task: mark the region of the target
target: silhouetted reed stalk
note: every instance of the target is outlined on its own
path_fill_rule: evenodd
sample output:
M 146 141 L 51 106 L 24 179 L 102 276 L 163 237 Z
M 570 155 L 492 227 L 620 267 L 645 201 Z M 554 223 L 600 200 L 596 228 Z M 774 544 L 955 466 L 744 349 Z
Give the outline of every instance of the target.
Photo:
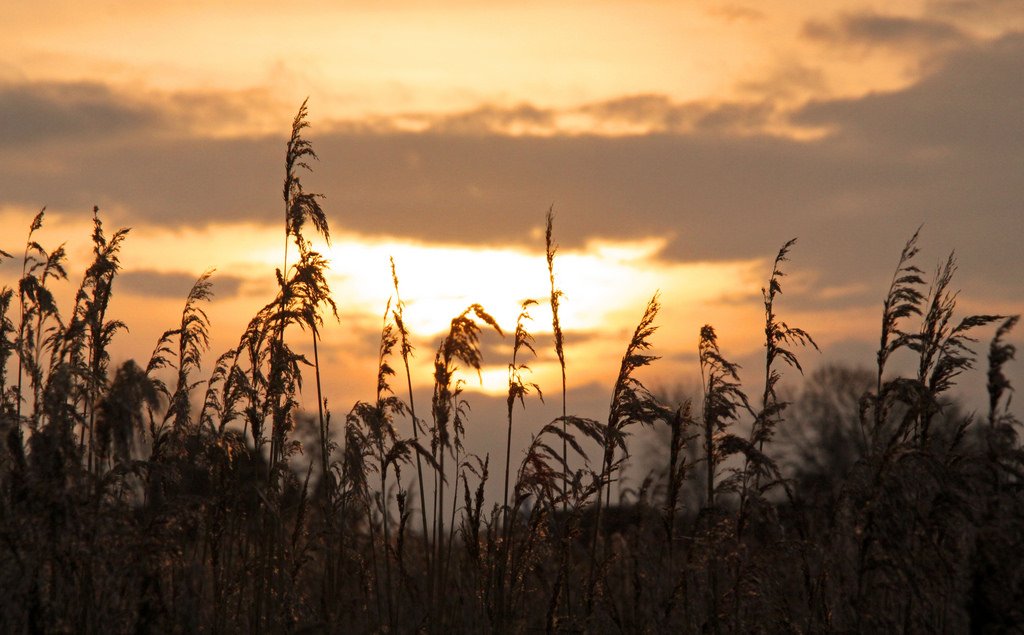
M 304 192 L 297 172 L 298 168 L 311 169 L 306 159 L 315 157 L 311 144 L 300 135 L 307 126 L 305 101 L 294 119 L 286 153 L 286 175 L 283 190 L 286 226 L 283 269 L 277 271 L 278 293 L 248 324 L 231 359 L 231 370 L 219 364 L 216 372 L 225 373 L 224 399 L 245 400 L 243 431 L 250 430 L 256 456 L 261 456 L 265 444 L 270 446 L 265 478 L 267 495 L 263 498 L 264 510 L 258 515 L 262 530 L 252 546 L 255 551 L 252 623 L 264 627 L 280 624 L 279 604 L 285 601 L 280 585 L 291 585 L 301 562 L 293 553 L 298 546 L 297 528 L 292 530 L 292 540 L 287 540 L 284 513 L 283 489 L 291 476 L 287 460 L 300 449 L 289 437 L 298 405 L 297 393 L 301 388 L 301 365 L 309 362 L 288 346 L 284 335 L 289 326 L 310 327 L 314 341 L 314 370 L 319 374 L 318 336 L 321 323 L 320 308 L 324 305 L 337 314 L 324 275 L 326 260 L 313 250 L 301 231 L 307 221 L 329 242 L 328 224 L 319 203 L 320 195 Z M 321 451 L 330 446 L 325 440 L 329 430 L 323 412 L 322 391 L 317 394 Z M 293 239 L 299 252 L 298 263 L 288 264 L 288 245 Z M 302 485 L 299 510 L 304 510 L 310 472 L 307 472 L 306 484 Z M 234 371 L 240 358 L 248 366 L 245 371 Z
M 754 417 L 748 445 L 737 442 L 737 450 L 743 454 L 742 476 L 739 488 L 739 505 L 735 533 L 740 555 L 735 561 L 733 588 L 733 631 L 740 630 L 743 619 L 743 586 L 746 580 L 749 551 L 743 543 L 745 530 L 754 505 L 760 507 L 766 489 L 783 481 L 774 460 L 765 454 L 765 444 L 772 441 L 775 430 L 788 403 L 778 400 L 777 386 L 782 377 L 774 362 L 780 359 L 803 375 L 803 369 L 795 353 L 785 347 L 794 345 L 818 348 L 812 337 L 804 330 L 779 321 L 774 308 L 776 297 L 782 293 L 781 279 L 786 275 L 782 270 L 782 263 L 787 262 L 789 251 L 796 242 L 796 237 L 785 243 L 776 255 L 767 287 L 761 289 L 765 316 L 765 377 L 760 410 Z M 763 478 L 770 479 L 768 484 L 762 487 Z
M 549 298 L 552 315 L 552 331 L 554 348 L 559 362 L 561 381 L 561 395 L 563 435 L 567 434 L 566 422 L 568 417 L 567 408 L 566 365 L 564 349 L 564 338 L 559 315 L 559 310 L 564 293 L 556 286 L 554 271 L 554 261 L 558 248 L 553 238 L 553 222 L 554 216 L 553 207 L 550 207 L 546 215 L 545 250 L 549 276 L 550 289 Z M 571 616 L 572 612 L 571 590 L 568 583 L 568 542 L 563 549 L 560 575 L 562 583 L 563 604 L 567 615 Z M 568 469 L 564 469 L 561 494 L 563 522 L 559 528 L 564 542 L 568 536 L 566 523 L 568 519 Z M 568 460 L 567 442 L 563 438 L 562 451 L 563 464 Z
M 120 267 L 118 257 L 121 245 L 129 230 L 121 229 L 115 232 L 108 241 L 104 234 L 98 207 L 93 208 L 93 261 L 87 269 L 75 297 L 75 305 L 71 319 L 63 333 L 60 358 L 80 377 L 85 378 L 85 386 L 80 395 L 82 425 L 79 443 L 80 452 L 84 447 L 88 435 L 88 450 L 87 469 L 92 472 L 95 467 L 95 410 L 101 387 L 106 385 L 109 359 L 108 347 L 116 331 L 126 328 L 120 320 L 106 321 L 106 314 L 109 304 L 114 279 Z
M 872 434 L 871 479 L 867 492 L 870 502 L 858 528 L 856 592 L 851 604 L 856 610 L 856 628 L 875 627 L 887 623 L 887 617 L 864 610 L 873 594 L 887 595 L 878 582 L 886 583 L 894 576 L 907 576 L 906 564 L 892 562 L 895 552 L 917 548 L 911 538 L 901 538 L 901 532 L 908 531 L 911 537 L 920 531 L 921 514 L 930 514 L 935 503 L 928 496 L 901 503 L 911 506 L 910 529 L 884 513 L 885 505 L 892 504 L 892 481 L 899 478 L 911 458 L 931 468 L 919 475 L 912 485 L 917 491 L 940 487 L 963 478 L 958 468 L 961 443 L 972 418 L 962 419 L 948 434 L 943 445 L 934 444 L 931 433 L 935 418 L 943 409 L 941 399 L 962 372 L 973 367 L 975 355 L 968 345 L 976 340 L 968 334 L 972 330 L 1003 318 L 995 315 L 973 315 L 964 318 L 954 326 L 953 317 L 957 293 L 949 289 L 957 265 L 952 253 L 938 269 L 927 295 L 916 289 L 923 284 L 920 270 L 910 262 L 917 253 L 915 232 L 903 249 L 889 292 L 883 304 L 883 317 L 875 395 L 866 395 L 865 401 L 873 401 L 875 409 Z M 917 354 L 918 367 L 916 377 L 882 380 L 885 363 L 892 354 L 903 348 Z M 919 314 L 922 319 L 918 332 L 901 331 L 897 320 Z M 932 532 L 944 532 L 955 526 L 958 517 L 943 512 L 944 523 L 930 523 Z M 910 604 L 902 610 L 905 620 L 912 620 L 915 612 Z M 948 490 L 952 502 L 962 499 L 954 490 Z M 941 576 L 929 582 L 942 585 Z
M 600 423 L 571 417 L 569 422 L 559 418 L 547 424 L 532 436 L 516 474 L 509 514 L 512 520 L 511 528 L 499 551 L 499 590 L 497 602 L 498 630 L 508 630 L 512 624 L 516 609 L 522 606 L 522 599 L 529 569 L 538 565 L 537 558 L 545 547 L 559 547 L 561 543 L 546 536 L 545 529 L 558 506 L 561 482 L 565 477 L 567 465 L 549 438 L 563 439 L 580 458 L 586 459 L 586 454 L 574 434 L 563 432 L 562 423 L 571 425 L 588 438 L 597 442 L 602 438 Z M 553 587 L 546 621 L 550 629 L 554 623 L 554 612 L 561 583 L 557 578 Z M 522 531 L 516 531 L 515 523 L 527 501 L 532 499 L 533 503 L 525 520 Z
M 442 592 L 447 578 L 448 564 L 445 540 L 444 498 L 446 478 L 446 455 L 451 454 L 455 463 L 456 475 L 454 486 L 457 494 L 460 463 L 458 458 L 462 448 L 464 405 L 461 398 L 462 380 L 455 380 L 456 361 L 460 361 L 480 374 L 482 359 L 479 344 L 480 327 L 475 320 L 479 320 L 503 335 L 498 323 L 479 304 L 473 304 L 451 321 L 449 332 L 440 345 L 434 359 L 434 389 L 432 401 L 433 427 L 431 431 L 431 457 L 439 467 L 435 472 L 433 555 L 433 568 L 430 585 L 430 596 L 431 623 L 435 629 L 443 629 L 446 599 Z
M 543 396 L 537 384 L 524 381 L 523 373 L 529 371 L 529 366 L 520 360 L 520 354 L 525 349 L 535 355 L 534 338 L 526 329 L 525 322 L 531 319 L 528 309 L 538 303 L 534 300 L 529 299 L 522 302 L 521 310 L 516 322 L 512 358 L 508 368 L 508 391 L 506 400 L 507 412 L 507 425 L 502 514 L 503 519 L 502 546 L 498 570 L 499 591 L 498 596 L 500 623 L 504 625 L 506 618 L 505 592 L 506 586 L 506 575 L 513 536 L 514 512 L 509 506 L 509 483 L 513 418 L 514 408 L 517 400 L 525 410 L 525 398 L 532 389 L 543 401 Z
M 775 258 L 768 286 L 761 289 L 765 316 L 765 381 L 761 398 L 761 409 L 754 418 L 750 440 L 757 448 L 757 454 L 750 452 L 745 453 L 744 473 L 748 471 L 752 456 L 758 459 L 754 465 L 754 495 L 759 497 L 761 493 L 761 479 L 766 476 L 778 477 L 773 461 L 764 455 L 765 444 L 773 440 L 775 428 L 780 424 L 782 412 L 790 405 L 779 400 L 776 388 L 782 376 L 774 363 L 780 359 L 803 375 L 803 369 L 795 353 L 788 349 L 786 345 L 809 346 L 819 350 L 812 337 L 801 328 L 791 327 L 777 319 L 774 306 L 776 298 L 782 293 L 781 279 L 786 275 L 782 270 L 782 263 L 789 261 L 787 255 L 797 239 L 793 237 L 780 249 Z M 749 493 L 746 477 L 742 493 L 741 509 Z M 741 510 L 739 532 L 741 536 L 744 515 Z
M 909 347 L 919 353 L 918 376 L 921 397 L 917 407 L 917 417 L 913 438 L 919 446 L 927 446 L 930 441 L 931 426 L 935 417 L 941 409 L 940 396 L 952 388 L 957 377 L 965 371 L 973 368 L 975 353 L 969 346 L 977 340 L 969 335 L 969 331 L 1006 318 L 999 315 L 972 315 L 964 318 L 954 326 L 953 318 L 958 292 L 949 289 L 957 266 L 954 254 L 950 254 L 945 263 L 938 268 L 920 333 L 910 342 Z
M 525 349 L 536 355 L 533 336 L 526 330 L 525 321 L 531 319 L 528 311 L 529 307 L 536 304 L 536 300 L 525 300 L 522 304 L 521 311 L 517 319 L 514 337 L 512 360 L 509 365 L 508 372 L 508 391 L 506 400 L 507 412 L 507 428 L 503 492 L 504 496 L 503 504 L 504 532 L 507 541 L 510 523 L 509 496 L 509 473 L 514 406 L 517 401 L 525 408 L 525 396 L 529 394 L 531 388 L 543 401 L 543 396 L 537 384 L 524 382 L 523 373 L 529 370 L 529 366 L 519 361 L 520 350 Z
M 998 328 L 989 345 L 987 377 L 988 408 L 987 421 L 988 425 L 985 436 L 985 448 L 988 459 L 992 466 L 991 480 L 995 484 L 994 489 L 1001 494 L 1007 483 L 1018 480 L 1022 472 L 1014 469 L 1012 458 L 1021 422 L 1009 409 L 1013 388 L 1004 371 L 1005 365 L 1014 360 L 1017 350 L 1015 345 L 1004 340 L 1019 322 L 1020 316 L 1015 315 L 1006 318 Z
M 293 121 L 286 152 L 286 171 L 283 189 L 283 198 L 285 206 L 285 233 L 283 274 L 288 273 L 288 251 L 290 239 L 294 238 L 301 249 L 301 243 L 303 239 L 302 229 L 307 220 L 312 223 L 317 233 L 330 243 L 329 229 L 326 217 L 319 203 L 323 195 L 305 192 L 297 172 L 299 168 L 312 172 L 308 159 L 317 160 L 318 158 L 309 141 L 302 137 L 302 131 L 309 127 L 307 103 L 308 98 L 302 104 Z
M 10 316 L 12 301 L 14 297 L 14 289 L 5 286 L 0 289 L 0 426 L 11 426 L 6 440 L 7 446 L 17 462 L 21 463 L 20 458 L 24 452 L 23 424 L 17 409 L 12 402 L 16 399 L 20 399 L 17 392 L 17 382 L 13 388 L 9 387 L 8 366 L 12 355 L 19 357 L 19 375 L 20 373 L 20 357 L 18 353 L 19 343 L 17 337 L 18 328 Z M 12 259 L 11 254 L 0 249 L 0 264 L 5 259 Z
M 286 278 L 289 274 L 288 263 L 289 242 L 293 238 L 300 253 L 300 260 L 308 261 L 311 251 L 302 231 L 307 220 L 325 241 L 330 245 L 330 233 L 327 219 L 319 201 L 324 195 L 305 192 L 297 172 L 300 168 L 313 172 L 308 160 L 318 160 L 317 156 L 310 142 L 302 137 L 302 131 L 309 126 L 307 115 L 308 97 L 302 104 L 293 121 L 286 152 L 286 171 L 282 194 L 285 207 L 286 229 L 284 247 L 284 263 L 281 272 L 281 313 L 288 301 Z M 336 310 L 322 275 L 316 282 L 321 284 L 306 286 L 322 293 L 308 293 L 303 323 L 310 327 L 314 357 L 314 370 L 316 382 L 320 435 L 325 434 L 325 428 L 318 349 L 319 327 L 322 321 L 316 308 L 318 304 L 329 303 L 337 317 Z M 318 254 L 313 254 L 315 258 L 320 273 L 326 264 Z M 276 338 L 283 344 L 285 324 L 283 320 Z M 305 273 L 310 279 L 310 263 L 306 262 L 306 266 L 296 273 Z M 275 449 L 272 444 L 272 458 Z
M 327 453 L 328 433 L 324 412 L 325 402 L 322 392 L 318 348 L 320 329 L 323 325 L 323 311 L 327 311 L 338 321 L 337 307 L 332 297 L 325 275 L 328 262 L 318 253 L 311 250 L 309 244 L 303 240 L 299 242 L 300 250 L 300 261 L 294 268 L 292 279 L 293 293 L 299 315 L 298 324 L 302 327 L 308 327 L 311 333 L 314 357 L 313 367 L 316 381 L 317 399 L 317 410 L 322 452 Z M 325 455 L 321 460 L 322 474 L 326 474 L 328 461 Z
M 1008 418 L 1009 397 L 1006 395 L 1013 390 L 1010 382 L 1004 372 L 1004 365 L 1015 359 L 1016 351 L 1016 346 L 1004 340 L 1019 322 L 1020 316 L 1015 315 L 1005 319 L 998 329 L 991 342 L 988 355 L 987 388 L 989 400 L 987 421 L 991 430 Z M 1001 402 L 1004 410 L 1000 412 Z
M 404 322 L 404 305 L 399 290 L 399 283 L 393 258 L 390 259 L 393 285 L 395 292 L 395 307 L 393 311 L 393 318 L 400 337 L 400 350 L 405 371 L 410 417 L 412 421 L 413 440 L 418 444 L 420 423 L 416 414 L 409 359 L 413 352 L 413 348 L 409 340 L 409 333 Z M 416 452 L 417 479 L 420 501 L 423 538 L 424 542 L 424 553 L 428 572 L 431 571 L 431 549 L 427 548 L 427 543 L 429 536 L 427 525 L 427 500 L 425 496 L 425 489 L 421 453 Z
M 17 328 L 9 315 L 14 294 L 12 288 L 4 287 L 0 289 L 0 420 L 10 420 L 17 423 L 16 427 L 19 445 L 21 441 L 21 423 L 13 406 L 8 384 L 8 364 L 12 355 L 17 355 Z M 0 249 L 0 263 L 13 257 L 8 253 Z
M 701 511 L 706 520 L 705 530 L 710 541 L 708 559 L 706 596 L 708 625 L 713 634 L 720 631 L 718 592 L 718 555 L 715 542 L 718 521 L 721 511 L 717 505 L 716 496 L 719 486 L 717 482 L 718 467 L 729 455 L 736 453 L 745 441 L 727 431 L 737 419 L 740 410 L 750 411 L 747 398 L 740 387 L 738 374 L 739 366 L 725 359 L 720 352 L 715 331 L 712 326 L 706 325 L 701 329 L 698 350 L 703 389 L 702 424 L 706 485 L 705 508 Z
M 782 293 L 781 278 L 786 275 L 781 268 L 782 263 L 788 261 L 788 253 L 796 242 L 795 238 L 787 242 L 779 251 L 774 262 L 767 289 L 762 288 L 765 319 L 765 381 L 761 403 L 761 409 L 754 421 L 750 440 L 757 445 L 758 452 L 763 452 L 765 444 L 773 439 L 775 427 L 779 424 L 779 417 L 788 404 L 779 401 L 776 388 L 782 374 L 775 368 L 775 362 L 780 359 L 803 375 L 803 369 L 795 353 L 785 347 L 794 345 L 804 347 L 808 346 L 819 350 L 811 335 L 800 328 L 792 327 L 778 320 L 774 307 L 776 297 Z M 759 488 L 762 472 L 758 471 L 755 477 L 755 490 Z
M 17 356 L 17 386 L 15 403 L 16 411 L 16 421 L 20 428 L 23 397 L 23 364 L 26 357 L 24 343 L 27 320 L 26 295 L 33 286 L 29 286 L 29 275 L 30 252 L 35 252 L 42 256 L 43 261 L 50 261 L 42 247 L 33 240 L 33 235 L 42 225 L 45 210 L 45 206 L 35 216 L 30 224 L 23 257 L 21 277 L 18 285 L 20 317 L 18 331 L 17 345 L 20 350 Z M 45 273 L 42 286 L 45 290 Z M 32 262 L 35 268 L 35 258 L 33 257 Z M 11 257 L 4 252 L 6 257 Z M 35 421 L 34 415 L 31 421 Z
M 917 241 L 920 231 L 920 226 L 907 242 L 903 248 L 887 294 L 884 300 L 879 348 L 877 352 L 877 365 L 876 388 L 874 395 L 873 422 L 871 429 L 872 446 L 877 444 L 888 416 L 892 394 L 904 384 L 895 382 L 885 382 L 885 371 L 888 360 L 898 350 L 908 345 L 911 336 L 898 327 L 899 321 L 908 317 L 921 314 L 920 304 L 924 301 L 924 296 L 917 288 L 925 283 L 921 276 L 924 272 L 911 262 L 918 253 Z
M 876 388 L 873 396 L 866 394 L 861 407 L 862 426 L 866 424 L 865 407 L 868 401 L 872 401 L 873 417 L 870 430 L 872 461 L 872 479 L 869 491 L 873 496 L 880 492 L 885 478 L 887 463 L 902 434 L 897 430 L 887 439 L 882 439 L 892 406 L 899 400 L 917 392 L 914 386 L 901 378 L 885 380 L 886 363 L 894 353 L 910 345 L 914 336 L 899 328 L 900 320 L 922 313 L 921 304 L 926 298 L 917 288 L 924 284 L 922 270 L 911 263 L 919 251 L 917 244 L 920 226 L 903 246 L 889 289 L 883 302 L 880 342 L 876 357 L 877 361 Z M 875 507 L 870 507 L 858 531 L 860 537 L 857 543 L 857 580 L 852 604 L 856 609 L 856 628 L 861 631 L 864 618 L 861 613 L 865 606 L 868 560 L 875 538 Z M 903 420 L 908 421 L 912 411 L 908 411 Z
M 594 527 L 590 548 L 590 571 L 586 602 L 586 610 L 588 617 L 592 612 L 597 582 L 599 562 L 598 558 L 602 515 L 602 508 L 610 505 L 610 491 L 614 476 L 628 455 L 625 444 L 626 428 L 633 423 L 650 424 L 665 417 L 666 411 L 653 396 L 632 374 L 638 369 L 649 364 L 659 358 L 644 352 L 652 348 L 649 339 L 657 329 L 653 324 L 660 307 L 657 293 L 648 303 L 623 356 L 613 390 L 609 411 L 608 421 L 604 429 L 602 469 L 598 476 L 597 497 L 595 502 Z M 616 461 L 615 454 L 619 448 L 624 455 Z
M 209 348 L 209 318 L 199 303 L 211 300 L 213 296 L 210 279 L 214 270 L 209 270 L 201 275 L 193 285 L 187 297 L 179 328 L 165 333 L 161 340 L 173 336 L 178 338 L 177 375 L 175 390 L 171 393 L 165 421 L 170 420 L 174 429 L 185 431 L 191 426 L 191 391 L 201 383 L 189 381 L 189 375 L 200 370 L 201 356 Z
M 687 473 L 691 466 L 687 462 L 684 454 L 687 444 L 697 436 L 686 432 L 688 427 L 695 425 L 691 414 L 692 402 L 688 399 L 678 406 L 668 423 L 670 427 L 669 456 L 666 497 L 664 508 L 664 519 L 668 552 L 668 564 L 672 565 L 675 539 L 676 518 L 679 507 L 679 495 L 686 478 Z
M 391 568 L 391 535 L 387 477 L 389 469 L 393 467 L 396 473 L 396 481 L 400 484 L 400 463 L 410 460 L 409 453 L 415 449 L 419 455 L 419 446 L 399 438 L 392 424 L 394 416 L 404 413 L 405 407 L 401 400 L 393 394 L 388 379 L 395 374 L 388 360 L 399 339 L 391 322 L 391 305 L 389 301 L 385 309 L 379 349 L 376 394 L 374 403 L 357 402 L 348 418 L 349 426 L 348 443 L 355 446 L 346 449 L 350 452 L 372 452 L 376 465 L 372 468 L 379 473 L 380 489 L 378 495 L 378 510 L 381 514 L 381 556 L 383 560 L 385 576 L 383 587 L 384 605 L 391 629 L 395 629 L 395 600 L 393 596 L 394 585 Z M 367 514 L 371 518 L 368 489 L 360 488 Z M 364 460 L 360 460 L 363 472 L 368 466 Z M 379 579 L 374 581 L 379 591 L 381 585 Z M 360 477 L 360 481 L 365 483 L 365 477 Z
M 34 433 L 40 420 L 45 374 L 43 356 L 48 347 L 51 352 L 51 369 L 55 366 L 53 354 L 58 348 L 55 336 L 61 333 L 64 328 L 54 296 L 48 285 L 51 281 L 68 279 L 65 267 L 66 255 L 63 245 L 59 246 L 51 252 L 47 252 L 32 236 L 42 227 L 45 207 L 32 219 L 23 258 L 22 276 L 19 281 L 19 302 L 21 315 L 17 337 L 18 378 L 15 404 L 17 421 L 22 422 L 22 405 L 25 401 L 23 389 L 23 375 L 27 372 L 32 395 L 32 414 L 29 420 L 29 427 Z M 52 321 L 56 324 L 52 327 L 47 324 Z
M 739 365 L 728 361 L 721 354 L 713 326 L 705 325 L 701 330 L 698 350 L 703 388 L 702 422 L 706 477 L 706 488 L 705 507 L 710 510 L 716 510 L 717 468 L 722 460 L 735 451 L 735 435 L 726 432 L 736 421 L 741 410 L 750 412 L 748 401 L 739 384 Z
M 559 362 L 561 378 L 563 432 L 567 432 L 565 420 L 567 416 L 566 383 L 566 367 L 564 351 L 564 340 L 559 315 L 559 309 L 563 292 L 556 287 L 554 272 L 554 260 L 558 247 L 553 240 L 553 208 L 549 208 L 546 218 L 545 240 L 546 246 L 546 259 L 548 268 L 550 285 L 550 303 L 552 314 L 552 323 L 554 347 Z M 563 513 L 566 509 L 567 499 L 567 480 L 563 479 L 562 487 L 563 507 Z M 567 459 L 567 442 L 563 440 L 562 454 L 563 462 Z

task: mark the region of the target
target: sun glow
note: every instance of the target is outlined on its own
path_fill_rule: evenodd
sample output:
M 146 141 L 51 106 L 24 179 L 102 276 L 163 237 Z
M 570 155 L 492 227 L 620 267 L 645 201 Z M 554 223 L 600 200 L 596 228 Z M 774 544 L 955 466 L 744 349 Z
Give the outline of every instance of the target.
M 533 370 L 532 379 L 550 387 L 558 383 L 560 372 L 551 347 L 550 283 L 543 251 L 520 248 L 481 248 L 390 240 L 376 241 L 346 237 L 332 247 L 332 285 L 338 298 L 352 309 L 378 315 L 392 293 L 389 260 L 393 257 L 398 271 L 406 321 L 422 349 L 431 351 L 446 333 L 451 319 L 473 303 L 482 305 L 508 334 L 513 332 L 522 301 L 533 298 L 538 304 L 528 309 L 532 319 L 526 326 L 538 340 L 537 360 L 526 359 Z M 712 263 L 668 263 L 657 259 L 666 241 L 654 238 L 641 241 L 592 241 L 577 249 L 561 249 L 555 259 L 556 286 L 563 291 L 560 319 L 572 356 L 572 384 L 607 382 L 624 347 L 646 302 L 657 292 L 674 320 L 666 329 L 675 339 L 682 331 L 699 329 L 697 311 L 728 298 L 739 285 L 755 289 L 754 274 L 761 260 Z M 499 394 L 507 391 L 507 358 L 487 357 L 480 378 L 474 374 L 464 376 L 467 389 Z M 422 352 L 420 379 L 430 377 L 430 356 Z M 723 315 L 736 312 L 727 307 Z
M 542 242 L 535 249 L 522 246 L 480 247 L 338 233 L 331 245 L 316 245 L 329 259 L 328 281 L 339 310 L 339 320 L 325 319 L 320 356 L 326 362 L 325 381 L 344 393 L 343 402 L 366 397 L 372 390 L 382 315 L 394 295 L 390 262 L 394 258 L 408 327 L 416 348 L 412 369 L 414 385 L 427 388 L 432 380 L 432 356 L 454 317 L 473 304 L 480 304 L 511 335 L 524 300 L 536 300 L 526 326 L 536 339 L 537 357 L 524 356 L 532 371 L 527 380 L 539 383 L 545 392 L 556 391 L 561 375 L 551 344 L 550 282 Z M 734 326 L 758 320 L 758 291 L 768 263 L 761 259 L 708 262 L 672 262 L 659 258 L 667 239 L 652 238 L 634 241 L 593 240 L 575 248 L 560 248 L 555 258 L 556 285 L 563 293 L 559 315 L 566 340 L 570 386 L 613 382 L 617 364 L 647 301 L 657 292 L 663 306 L 655 339 L 661 372 L 684 372 L 700 326 L 709 320 L 719 326 L 732 346 L 745 350 L 757 349 L 759 333 Z M 154 280 L 176 279 L 179 285 L 213 267 L 215 299 L 208 309 L 212 323 L 211 354 L 217 355 L 233 346 L 249 318 L 275 295 L 274 271 L 283 265 L 281 230 L 256 224 L 225 224 L 177 231 L 144 226 L 132 231 L 120 257 L 125 273 L 152 275 Z M 114 296 L 131 329 L 117 344 L 125 357 L 145 354 L 181 305 L 185 296 L 162 288 L 148 294 L 122 284 Z M 482 373 L 461 373 L 467 390 L 498 394 L 506 393 L 512 341 L 487 334 Z M 53 216 L 44 228 L 41 240 L 48 245 L 50 236 L 75 236 L 68 244 L 72 283 L 87 263 L 89 224 L 84 217 Z M 306 338 L 296 333 L 294 346 L 305 353 Z M 6 226 L 19 226 L 10 214 L 2 214 Z M 5 266 L 5 279 L 15 274 L 10 263 Z M 111 233 L 116 223 L 105 224 Z

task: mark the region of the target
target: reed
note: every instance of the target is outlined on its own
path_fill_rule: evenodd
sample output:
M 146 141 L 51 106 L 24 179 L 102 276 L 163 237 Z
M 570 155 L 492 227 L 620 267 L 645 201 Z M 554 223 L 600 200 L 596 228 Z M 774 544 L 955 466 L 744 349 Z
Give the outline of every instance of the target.
M 782 320 L 779 301 L 794 240 L 777 250 L 761 300 L 765 379 L 752 399 L 712 325 L 701 328 L 696 353 L 702 393 L 669 409 L 648 390 L 639 375 L 658 361 L 653 339 L 661 307 L 657 294 L 646 305 L 618 367 L 606 421 L 587 419 L 569 411 L 562 300 L 556 276 L 553 210 L 547 212 L 544 249 L 553 343 L 561 378 L 561 414 L 534 427 L 516 406 L 542 390 L 527 374 L 536 343 L 528 325 L 535 301 L 523 301 L 514 330 L 503 418 L 470 417 L 463 376 L 483 370 L 482 335 L 503 328 L 477 303 L 453 318 L 434 354 L 429 415 L 416 408 L 412 339 L 392 260 L 393 297 L 383 310 L 373 392 L 350 408 L 334 434 L 318 345 L 342 301 L 330 293 L 327 262 L 310 237 L 330 238 L 322 196 L 306 192 L 301 179 L 314 159 L 305 102 L 293 120 L 285 154 L 285 244 L 274 288 L 230 349 L 210 357 L 213 270 L 200 275 L 144 364 L 112 358 L 111 344 L 126 325 L 110 312 L 128 229 L 107 234 L 98 209 L 93 209 L 92 255 L 67 307 L 59 306 L 69 273 L 65 248 L 42 246 L 43 210 L 30 219 L 16 287 L 0 288 L 0 589 L 0 632 L 667 632 L 1011 632 L 1024 622 L 1021 570 L 1015 559 L 1024 530 L 1024 453 L 1011 398 L 1017 316 L 959 315 L 955 256 L 941 260 L 929 282 L 919 265 L 919 230 L 904 245 L 883 299 L 879 345 L 870 371 L 836 368 L 801 379 L 800 349 L 818 348 L 809 333 Z M 665 451 L 651 476 L 628 488 L 621 479 L 640 425 L 663 437 Z M 982 373 L 988 408 L 976 418 L 959 407 L 953 392 Z M 503 458 L 471 454 L 468 439 L 496 432 L 504 441 Z M 302 379 L 314 375 L 317 409 L 302 411 Z M 988 338 L 987 367 L 978 372 L 975 347 Z M 798 448 L 789 440 L 801 425 L 814 430 Z M 515 431 L 529 431 L 527 447 L 514 448 Z M 401 356 L 405 390 L 392 388 Z

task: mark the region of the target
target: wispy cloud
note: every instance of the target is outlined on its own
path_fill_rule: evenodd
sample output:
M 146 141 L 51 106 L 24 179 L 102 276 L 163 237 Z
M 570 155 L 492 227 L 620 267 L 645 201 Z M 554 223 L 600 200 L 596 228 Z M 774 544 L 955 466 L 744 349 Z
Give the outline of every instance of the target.
M 783 121 L 781 112 L 771 100 L 758 95 L 745 100 L 716 100 L 679 102 L 660 92 L 628 95 L 566 107 L 545 107 L 526 102 L 512 105 L 484 104 L 469 110 L 451 113 L 409 112 L 386 116 L 371 116 L 360 119 L 328 122 L 330 129 L 337 132 L 390 134 L 411 132 L 463 136 L 631 136 L 653 134 L 670 134 L 711 133 L 732 135 L 755 134 L 775 130 Z
M 1016 0 L 925 0 L 925 14 L 961 20 L 967 20 L 980 25 L 996 23 L 1003 28 L 1014 28 L 1020 25 L 1020 21 L 1024 19 L 1024 5 Z
M 871 13 L 854 13 L 844 15 L 833 21 L 808 21 L 803 28 L 803 35 L 811 39 L 844 46 L 856 45 L 889 47 L 903 51 L 908 47 L 932 49 L 963 44 L 970 39 L 969 35 L 949 22 L 935 19 Z
M 708 13 L 713 16 L 723 19 L 728 22 L 758 21 L 764 20 L 766 16 L 764 12 L 747 5 L 737 3 L 733 4 L 731 3 L 709 8 Z

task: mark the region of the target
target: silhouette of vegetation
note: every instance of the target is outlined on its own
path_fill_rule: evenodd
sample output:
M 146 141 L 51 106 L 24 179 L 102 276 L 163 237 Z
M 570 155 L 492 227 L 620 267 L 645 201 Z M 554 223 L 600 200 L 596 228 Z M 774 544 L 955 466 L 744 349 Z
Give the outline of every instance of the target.
M 879 349 L 872 371 L 826 366 L 814 372 L 789 402 L 780 387 L 785 368 L 803 374 L 798 352 L 817 347 L 810 334 L 781 320 L 782 278 L 795 240 L 778 250 L 763 291 L 765 368 L 746 384 L 710 324 L 695 333 L 702 384 L 698 395 L 669 404 L 646 388 L 637 372 L 657 362 L 652 343 L 660 306 L 655 294 L 625 347 L 605 422 L 572 415 L 565 400 L 571 348 L 562 331 L 552 210 L 547 215 L 545 241 L 554 352 L 561 368 L 561 416 L 538 426 L 516 417 L 542 390 L 530 380 L 528 361 L 541 345 L 528 330 L 534 300 L 524 301 L 509 346 L 505 463 L 466 451 L 468 409 L 458 371 L 481 371 L 481 331 L 502 329 L 485 308 L 475 303 L 453 318 L 435 353 L 430 409 L 413 402 L 410 336 L 393 261 L 394 296 L 383 311 L 374 394 L 352 406 L 336 430 L 323 393 L 318 342 L 327 316 L 338 317 L 326 278 L 327 262 L 304 233 L 310 225 L 325 240 L 330 234 L 321 195 L 305 192 L 299 176 L 315 158 L 304 103 L 294 119 L 286 153 L 284 254 L 275 292 L 247 324 L 235 347 L 219 355 L 205 380 L 201 378 L 211 326 L 204 307 L 213 297 L 212 270 L 200 276 L 143 367 L 131 359 L 112 370 L 109 346 L 126 324 L 108 314 L 128 229 L 108 233 L 94 209 L 93 256 L 66 314 L 52 291 L 68 277 L 66 251 L 38 243 L 44 211 L 31 220 L 16 288 L 0 288 L 0 632 L 676 632 L 680 633 L 823 632 L 1006 632 L 1024 625 L 1024 456 L 1005 366 L 1014 360 L 1016 316 L 956 315 L 955 258 L 950 256 L 930 280 L 916 264 L 918 232 L 905 244 L 883 304 Z M 636 430 L 656 428 L 666 441 L 652 474 L 632 491 L 617 485 Z M 987 361 L 988 413 L 966 416 L 949 395 L 956 381 L 973 381 L 974 346 L 991 335 Z M 316 413 L 298 409 L 303 375 L 315 375 Z M 484 487 L 494 470 L 502 470 L 502 500 L 487 501 Z M 512 450 L 512 427 L 530 426 L 530 443 L 520 456 Z M 914 362 L 910 376 L 890 372 L 894 357 Z M 312 337 L 312 361 L 294 349 L 297 337 Z M 392 389 L 398 356 L 404 369 L 405 392 Z M 744 390 L 759 384 L 754 400 Z

